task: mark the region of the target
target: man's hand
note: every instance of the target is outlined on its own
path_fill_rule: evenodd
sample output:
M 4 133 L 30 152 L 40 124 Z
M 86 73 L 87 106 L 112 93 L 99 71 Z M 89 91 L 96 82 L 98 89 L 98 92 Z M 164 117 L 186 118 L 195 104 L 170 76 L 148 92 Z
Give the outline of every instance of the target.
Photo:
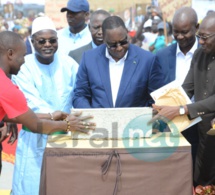
M 83 116 L 81 117 L 82 112 L 75 112 L 74 114 L 70 114 L 67 118 L 67 119 L 70 123 L 70 131 L 79 131 L 83 133 L 87 134 L 89 130 L 94 130 L 96 125 L 94 122 L 89 122 L 88 120 L 93 118 L 94 117 L 90 115 L 88 116 Z
M 8 141 L 8 143 L 12 145 L 17 139 L 18 137 L 18 131 L 17 124 L 13 123 L 6 122 L 8 123 L 6 123 L 7 129 L 7 135 L 10 135 L 10 137 Z
M 53 120 L 57 121 L 58 120 L 63 120 L 70 114 L 60 111 L 56 111 L 52 113 L 53 119 Z
M 156 121 L 157 120 L 161 120 L 165 122 L 166 123 L 167 123 L 171 120 L 177 116 L 181 115 L 179 113 L 179 106 L 158 106 L 154 104 L 153 105 L 152 104 L 153 108 L 153 109 L 157 111 L 158 112 L 148 123 L 150 124 Z
M 1 137 L 0 138 L 0 143 L 4 141 L 9 135 L 8 133 L 7 135 L 7 128 L 8 127 L 4 126 L 0 128 L 0 133 Z
M 214 130 L 215 128 L 215 117 L 211 122 L 211 126 Z
M 207 132 L 208 136 L 209 135 L 215 136 L 215 117 L 211 122 L 211 126 L 212 128 L 208 131 Z

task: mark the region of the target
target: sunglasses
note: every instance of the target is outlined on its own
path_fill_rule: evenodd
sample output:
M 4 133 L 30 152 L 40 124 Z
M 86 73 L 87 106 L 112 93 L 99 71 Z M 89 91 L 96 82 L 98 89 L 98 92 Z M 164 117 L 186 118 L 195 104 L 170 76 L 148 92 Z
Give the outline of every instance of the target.
M 35 40 L 38 44 L 42 45 L 46 44 L 47 40 L 50 44 L 55 44 L 56 43 L 58 39 L 57 38 L 54 38 L 50 39 L 45 39 Z
M 204 41 L 205 41 L 209 38 L 215 35 L 215 33 L 210 35 L 204 36 L 200 35 L 196 33 L 196 37 L 203 40 Z
M 115 49 L 119 46 L 122 46 L 128 44 L 128 41 L 126 36 L 126 39 L 113 44 L 108 44 L 106 43 L 108 49 L 114 50 Z

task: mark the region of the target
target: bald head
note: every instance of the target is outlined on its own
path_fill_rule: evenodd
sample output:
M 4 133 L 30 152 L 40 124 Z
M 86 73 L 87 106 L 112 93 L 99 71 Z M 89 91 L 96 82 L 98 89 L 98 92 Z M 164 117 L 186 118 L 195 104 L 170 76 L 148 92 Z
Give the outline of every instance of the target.
M 16 50 L 18 44 L 19 46 L 20 42 L 24 42 L 23 41 L 22 37 L 18 34 L 10 31 L 2 31 L 4 32 L 0 32 L 0 54 L 1 56 L 10 49 Z
M 182 7 L 177 10 L 176 11 L 173 18 L 173 26 L 175 22 L 179 23 L 178 22 L 188 21 L 195 26 L 196 26 L 198 22 L 198 18 L 196 13 L 194 9 L 190 7 Z
M 212 14 L 207 15 L 202 21 L 200 25 L 198 33 L 199 37 L 199 42 L 202 46 L 203 51 L 206 53 L 210 53 L 214 55 L 215 53 L 215 13 L 210 13 Z
M 173 31 L 173 35 L 178 44 L 181 51 L 186 55 L 186 53 L 190 51 L 191 47 L 192 48 L 196 41 L 196 39 L 195 35 L 198 29 L 198 22 L 197 15 L 194 9 L 193 9 L 189 7 L 182 7 L 175 12 L 173 19 L 172 27 Z
M 94 19 L 98 17 L 98 15 L 103 15 L 105 19 L 110 16 L 110 13 L 104 10 L 98 10 L 94 12 L 90 15 L 90 22 L 91 24 L 94 20 Z
M 4 31 L 0 33 L 0 65 L 1 69 L 6 73 L 4 74 L 14 74 L 16 75 L 20 69 L 21 66 L 24 62 L 24 57 L 26 53 L 26 47 L 24 42 L 20 35 L 17 34 L 13 32 L 8 31 Z
M 104 20 L 111 15 L 106 11 L 104 10 L 98 10 L 96 11 L 91 14 L 89 28 L 92 36 L 93 42 L 94 44 L 98 46 L 102 44 L 103 42 L 103 33 L 101 28 Z
M 206 27 L 208 31 L 209 30 L 211 30 L 209 29 L 213 30 L 214 33 L 215 31 L 214 32 L 215 28 L 215 12 L 213 13 L 211 12 L 210 14 L 206 15 L 206 16 L 202 21 L 200 25 L 201 29 L 203 25 L 205 29 Z

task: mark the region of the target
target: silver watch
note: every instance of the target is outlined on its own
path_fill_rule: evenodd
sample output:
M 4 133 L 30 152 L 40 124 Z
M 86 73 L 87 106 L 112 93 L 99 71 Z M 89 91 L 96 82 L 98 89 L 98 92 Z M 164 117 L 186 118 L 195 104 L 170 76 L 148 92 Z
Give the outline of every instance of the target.
M 185 114 L 185 110 L 184 106 L 180 106 L 179 109 L 179 113 L 180 115 L 184 115 Z

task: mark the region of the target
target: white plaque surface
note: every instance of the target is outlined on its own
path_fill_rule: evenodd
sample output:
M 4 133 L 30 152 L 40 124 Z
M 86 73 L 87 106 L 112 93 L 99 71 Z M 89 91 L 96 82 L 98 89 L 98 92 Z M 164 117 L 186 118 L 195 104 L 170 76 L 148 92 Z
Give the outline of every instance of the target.
M 135 107 L 131 108 L 120 108 L 84 109 L 72 109 L 71 112 L 82 111 L 82 116 L 91 115 L 95 118 L 88 120 L 96 123 L 96 130 L 90 130 L 88 134 L 77 132 L 72 132 L 72 139 L 119 139 L 132 138 L 151 137 L 152 131 L 152 126 L 147 124 L 152 117 L 152 108 L 148 107 Z

